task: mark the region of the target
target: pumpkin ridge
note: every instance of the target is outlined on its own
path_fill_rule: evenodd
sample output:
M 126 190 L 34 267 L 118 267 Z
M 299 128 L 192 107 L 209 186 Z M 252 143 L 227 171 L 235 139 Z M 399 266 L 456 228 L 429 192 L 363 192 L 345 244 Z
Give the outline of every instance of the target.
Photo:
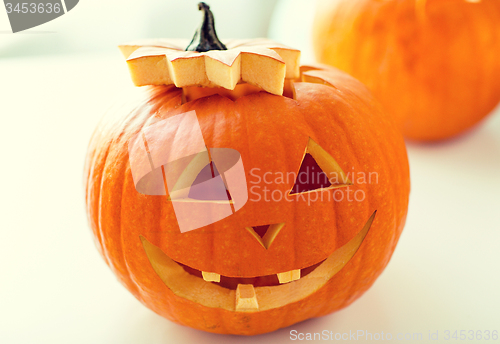
M 126 275 L 130 277 L 130 283 L 132 286 L 131 292 L 134 294 L 139 294 L 141 299 L 143 298 L 140 287 L 135 278 L 135 276 L 129 266 L 125 252 L 124 247 L 125 249 L 124 240 L 124 231 L 122 218 L 122 214 L 124 210 L 123 204 L 124 200 L 123 196 L 125 187 L 129 174 L 130 168 L 125 167 L 119 169 L 124 181 L 121 186 L 121 190 L 120 199 L 121 199 L 120 206 L 120 215 L 118 218 L 119 223 L 118 228 L 118 232 L 120 239 L 120 250 L 122 254 L 121 257 L 122 261 L 127 273 Z
M 104 179 L 104 169 L 111 147 L 111 142 L 109 142 L 107 147 L 105 150 L 105 154 L 102 160 L 102 164 L 103 170 L 100 171 L 99 182 L 98 195 L 96 195 L 98 200 L 97 208 L 98 212 L 97 231 L 99 240 L 101 244 L 103 256 L 105 260 L 108 264 L 111 269 L 112 267 L 112 263 L 108 256 L 106 248 L 104 244 L 104 234 L 102 230 L 103 225 L 102 220 L 102 193 L 105 177 Z
M 122 210 L 124 183 L 120 183 L 118 187 L 120 191 L 120 193 L 118 197 L 120 210 L 119 215 L 115 219 L 118 223 L 114 222 L 109 228 L 105 230 L 106 226 L 102 225 L 101 228 L 102 234 L 106 231 L 117 234 L 119 239 L 114 241 L 114 247 L 112 247 L 120 253 L 117 256 L 118 260 L 114 259 L 113 269 L 119 271 L 120 281 L 128 286 L 133 294 L 138 293 L 138 285 L 136 284 L 131 276 L 131 272 L 126 261 L 122 233 L 123 235 L 121 216 Z M 130 116 L 129 121 L 123 122 L 122 130 L 119 131 L 117 135 L 113 133 L 113 139 L 111 140 L 110 147 L 120 147 L 112 152 L 118 156 L 128 156 L 128 152 L 124 152 L 126 145 L 121 144 L 125 136 L 126 129 L 132 125 L 133 121 L 137 118 L 138 114 L 134 110 L 128 115 Z M 103 172 L 111 168 L 114 176 L 114 180 L 118 179 L 124 181 L 126 180 L 126 175 L 128 160 L 122 159 L 118 165 L 115 161 L 110 163 L 109 153 L 105 159 Z M 114 165 L 111 167 L 107 164 L 109 163 Z M 99 201 L 102 202 L 102 196 Z M 116 188 L 113 184 L 113 188 L 116 189 Z
M 96 162 L 98 153 L 97 146 L 94 142 L 101 138 L 96 135 L 101 132 L 96 129 L 93 133 L 90 142 L 88 146 L 88 154 L 85 162 L 84 169 L 84 176 L 85 194 L 85 204 L 87 212 L 87 218 L 90 224 L 91 229 L 97 239 L 99 252 L 107 264 L 109 264 L 106 257 L 103 252 L 104 247 L 102 243 L 101 235 L 98 228 L 98 224 L 96 224 L 92 215 L 99 209 L 93 209 L 94 205 L 92 202 L 92 198 L 93 196 L 91 190 L 95 187 L 94 176 L 94 171 L 97 172 L 94 167 Z M 100 186 L 100 180 L 99 183 Z

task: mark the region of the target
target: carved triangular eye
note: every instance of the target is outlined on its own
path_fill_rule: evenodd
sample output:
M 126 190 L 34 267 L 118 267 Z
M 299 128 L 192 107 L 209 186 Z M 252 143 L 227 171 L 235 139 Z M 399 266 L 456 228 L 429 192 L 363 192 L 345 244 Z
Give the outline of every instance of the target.
M 218 170 L 214 163 L 212 161 L 204 167 L 197 176 L 194 181 L 188 195 L 189 198 L 201 200 L 227 200 L 231 201 L 231 197 Z M 196 185 L 200 184 L 204 182 L 203 188 L 197 188 Z M 211 183 L 204 183 L 209 181 Z
M 352 183 L 334 158 L 321 147 L 313 140 L 309 138 L 305 153 L 294 184 L 289 194 L 295 194 L 313 191 L 323 189 L 331 189 L 351 185 Z

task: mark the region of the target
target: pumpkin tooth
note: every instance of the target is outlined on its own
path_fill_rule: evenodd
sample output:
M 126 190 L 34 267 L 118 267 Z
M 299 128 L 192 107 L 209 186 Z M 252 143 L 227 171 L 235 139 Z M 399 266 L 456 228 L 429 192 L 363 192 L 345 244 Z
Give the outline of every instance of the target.
M 301 270 L 299 269 L 294 269 L 296 270 L 292 270 L 285 272 L 281 273 L 277 273 L 277 276 L 280 284 L 282 284 L 286 283 L 300 279 L 301 275 Z
M 208 282 L 220 282 L 220 274 L 219 274 L 212 272 L 208 272 L 202 271 L 202 275 L 204 280 Z
M 257 300 L 257 298 L 253 284 L 238 284 L 235 295 L 236 297 L 235 307 L 236 311 L 258 311 L 259 307 Z

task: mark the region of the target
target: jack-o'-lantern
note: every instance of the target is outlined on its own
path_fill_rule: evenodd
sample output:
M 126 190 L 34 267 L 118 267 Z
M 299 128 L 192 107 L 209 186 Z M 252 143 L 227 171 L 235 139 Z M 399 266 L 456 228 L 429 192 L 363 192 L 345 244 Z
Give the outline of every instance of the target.
M 409 193 L 409 170 L 404 142 L 393 122 L 385 115 L 363 85 L 340 71 L 324 66 L 299 66 L 299 51 L 266 40 L 232 41 L 221 43 L 214 34 L 212 15 L 207 5 L 199 4 L 204 13 L 204 22 L 192 43 L 168 40 L 145 41 L 121 46 L 135 83 L 139 85 L 155 85 L 136 88 L 139 100 L 108 113 L 92 137 L 86 163 L 86 202 L 90 224 L 102 256 L 127 289 L 145 305 L 157 313 L 178 323 L 210 332 L 249 335 L 269 332 L 312 317 L 322 316 L 349 305 L 370 287 L 388 263 L 405 223 Z M 187 46 L 196 48 L 186 51 L 180 48 Z

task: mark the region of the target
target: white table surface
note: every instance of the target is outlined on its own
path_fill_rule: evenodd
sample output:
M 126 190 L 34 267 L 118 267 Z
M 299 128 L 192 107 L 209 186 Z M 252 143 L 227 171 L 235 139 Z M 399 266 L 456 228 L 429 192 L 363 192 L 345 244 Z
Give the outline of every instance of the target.
M 409 334 L 423 333 L 423 340 L 408 340 L 404 342 L 426 343 L 428 334 L 439 331 L 439 343 L 457 342 L 444 339 L 445 330 L 500 330 L 500 108 L 473 132 L 456 140 L 436 145 L 408 145 L 411 168 L 412 188 L 408 221 L 392 260 L 382 275 L 365 295 L 346 309 L 322 318 L 310 320 L 270 334 L 254 337 L 223 336 L 206 333 L 177 325 L 162 318 L 143 306 L 119 284 L 94 247 L 84 210 L 82 172 L 86 148 L 93 129 L 104 111 L 120 93 L 131 86 L 125 65 L 118 52 L 112 55 L 79 55 L 0 59 L 1 168 L 0 211 L 0 343 L 126 344 L 131 343 L 273 343 L 290 342 L 290 331 L 307 332 L 331 331 L 338 333 L 361 330 L 373 333 Z M 460 342 L 494 342 L 465 340 Z

